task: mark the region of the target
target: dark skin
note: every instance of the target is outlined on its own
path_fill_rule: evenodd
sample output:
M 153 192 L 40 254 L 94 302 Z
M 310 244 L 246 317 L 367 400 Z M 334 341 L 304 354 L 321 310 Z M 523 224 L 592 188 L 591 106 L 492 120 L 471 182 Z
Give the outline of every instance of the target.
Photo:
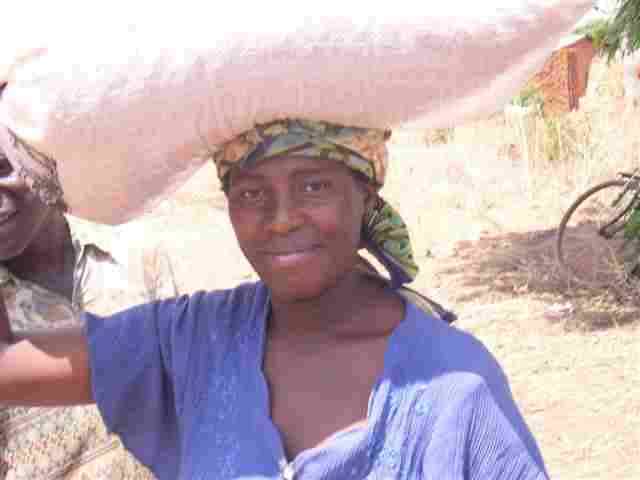
M 404 305 L 398 296 L 356 270 L 362 220 L 366 207 L 375 201 L 376 188 L 355 179 L 345 166 L 331 161 L 294 158 L 284 158 L 263 162 L 245 171 L 233 172 L 228 190 L 230 216 L 240 247 L 272 293 L 272 308 L 268 323 L 263 370 L 269 386 L 272 421 L 280 430 L 287 455 L 292 458 L 302 451 L 321 445 L 334 434 L 366 423 L 368 402 L 372 389 L 382 373 L 389 335 L 404 317 Z M 64 405 L 92 402 L 86 339 L 79 328 L 68 331 L 27 336 L 0 344 L 0 402 L 7 404 L 36 405 Z
M 269 320 L 264 369 L 270 387 L 272 419 L 281 432 L 287 453 L 292 459 L 301 451 L 318 445 L 335 433 L 366 422 L 368 400 L 373 387 L 382 371 L 388 337 L 403 317 L 403 305 L 397 296 L 384 289 L 382 285 L 356 271 L 362 219 L 367 206 L 375 200 L 375 188 L 356 179 L 345 166 L 333 161 L 287 158 L 264 162 L 248 171 L 234 171 L 228 191 L 230 216 L 240 247 L 254 268 L 272 291 L 272 312 Z
M 48 290 L 61 294 L 70 300 L 72 296 L 74 257 L 73 247 L 67 222 L 62 212 L 41 202 L 39 198 L 31 192 L 25 182 L 17 173 L 4 155 L 0 151 L 0 261 L 17 277 L 35 283 Z
M 68 225 L 61 211 L 42 203 L 13 168 L 5 156 L 0 151 L 0 261 L 15 275 L 61 295 L 71 300 L 73 287 L 74 251 Z M 0 382 L 6 402 L 24 405 L 57 405 L 86 403 L 90 398 L 86 341 L 81 331 L 69 330 L 15 336 L 12 332 L 3 298 L 0 295 L 0 363 L 2 367 Z

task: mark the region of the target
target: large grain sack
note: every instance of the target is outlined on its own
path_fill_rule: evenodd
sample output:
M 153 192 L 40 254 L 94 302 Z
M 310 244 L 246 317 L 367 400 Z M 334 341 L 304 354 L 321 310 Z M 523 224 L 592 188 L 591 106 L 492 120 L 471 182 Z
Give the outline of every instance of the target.
M 586 0 L 517 0 L 422 2 L 323 1 L 298 3 L 293 10 L 288 2 L 227 2 L 224 9 L 211 9 L 206 2 L 181 1 L 170 7 L 155 5 L 152 11 L 130 4 L 126 10 L 114 7 L 101 12 L 77 10 L 53 22 L 49 15 L 35 8 L 37 15 L 21 2 L 2 31 L 12 44 L 0 46 L 0 82 L 8 82 L 0 103 L 0 123 L 7 127 L 0 135 L 0 144 L 13 162 L 42 169 L 55 160 L 67 203 L 74 215 L 106 223 L 120 223 L 140 214 L 176 187 L 205 160 L 207 152 L 254 124 L 291 116 L 351 125 L 385 127 L 418 120 L 427 128 L 445 127 L 498 110 L 545 61 L 558 41 L 593 4 Z

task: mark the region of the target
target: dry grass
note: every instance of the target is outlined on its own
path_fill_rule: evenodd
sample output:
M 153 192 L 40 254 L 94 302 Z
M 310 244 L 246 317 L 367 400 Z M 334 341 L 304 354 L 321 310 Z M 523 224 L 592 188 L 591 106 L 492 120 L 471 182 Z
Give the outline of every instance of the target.
M 167 297 L 175 297 L 180 295 L 180 290 L 176 276 L 173 262 L 167 253 L 161 247 L 157 246 L 156 248 L 149 249 L 144 252 L 142 260 L 143 290 L 144 301 L 151 302 Z

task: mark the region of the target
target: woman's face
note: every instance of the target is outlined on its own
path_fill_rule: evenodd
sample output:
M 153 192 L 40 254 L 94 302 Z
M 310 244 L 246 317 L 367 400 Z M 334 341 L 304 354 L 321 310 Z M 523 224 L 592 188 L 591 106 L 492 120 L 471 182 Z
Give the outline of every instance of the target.
M 24 181 L 16 172 L 4 154 L 0 150 L 0 261 L 6 261 L 18 256 L 28 247 L 40 231 L 52 212 L 52 209 L 40 201 L 38 197 L 32 193 Z
M 260 277 L 269 287 L 275 300 L 291 301 L 315 298 L 334 286 L 353 269 L 357 259 L 362 221 L 366 203 L 373 193 L 373 188 L 363 187 L 350 173 L 347 167 L 335 161 L 290 157 L 264 161 L 251 168 L 231 172 L 228 194 L 230 217 L 241 249 Z

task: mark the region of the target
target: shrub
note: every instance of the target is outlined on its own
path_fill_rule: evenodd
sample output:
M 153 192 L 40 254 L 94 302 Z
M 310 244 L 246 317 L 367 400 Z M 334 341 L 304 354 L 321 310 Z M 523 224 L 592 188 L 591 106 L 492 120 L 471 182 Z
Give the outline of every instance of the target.
M 544 105 L 544 97 L 538 88 L 534 86 L 526 86 L 517 96 L 512 99 L 510 103 L 513 105 L 521 107 L 535 107 L 541 113 Z
M 607 52 L 611 48 L 610 41 L 611 21 L 604 19 L 597 19 L 576 29 L 574 33 L 579 35 L 583 35 L 592 41 L 592 42 L 597 54 L 601 55 Z

